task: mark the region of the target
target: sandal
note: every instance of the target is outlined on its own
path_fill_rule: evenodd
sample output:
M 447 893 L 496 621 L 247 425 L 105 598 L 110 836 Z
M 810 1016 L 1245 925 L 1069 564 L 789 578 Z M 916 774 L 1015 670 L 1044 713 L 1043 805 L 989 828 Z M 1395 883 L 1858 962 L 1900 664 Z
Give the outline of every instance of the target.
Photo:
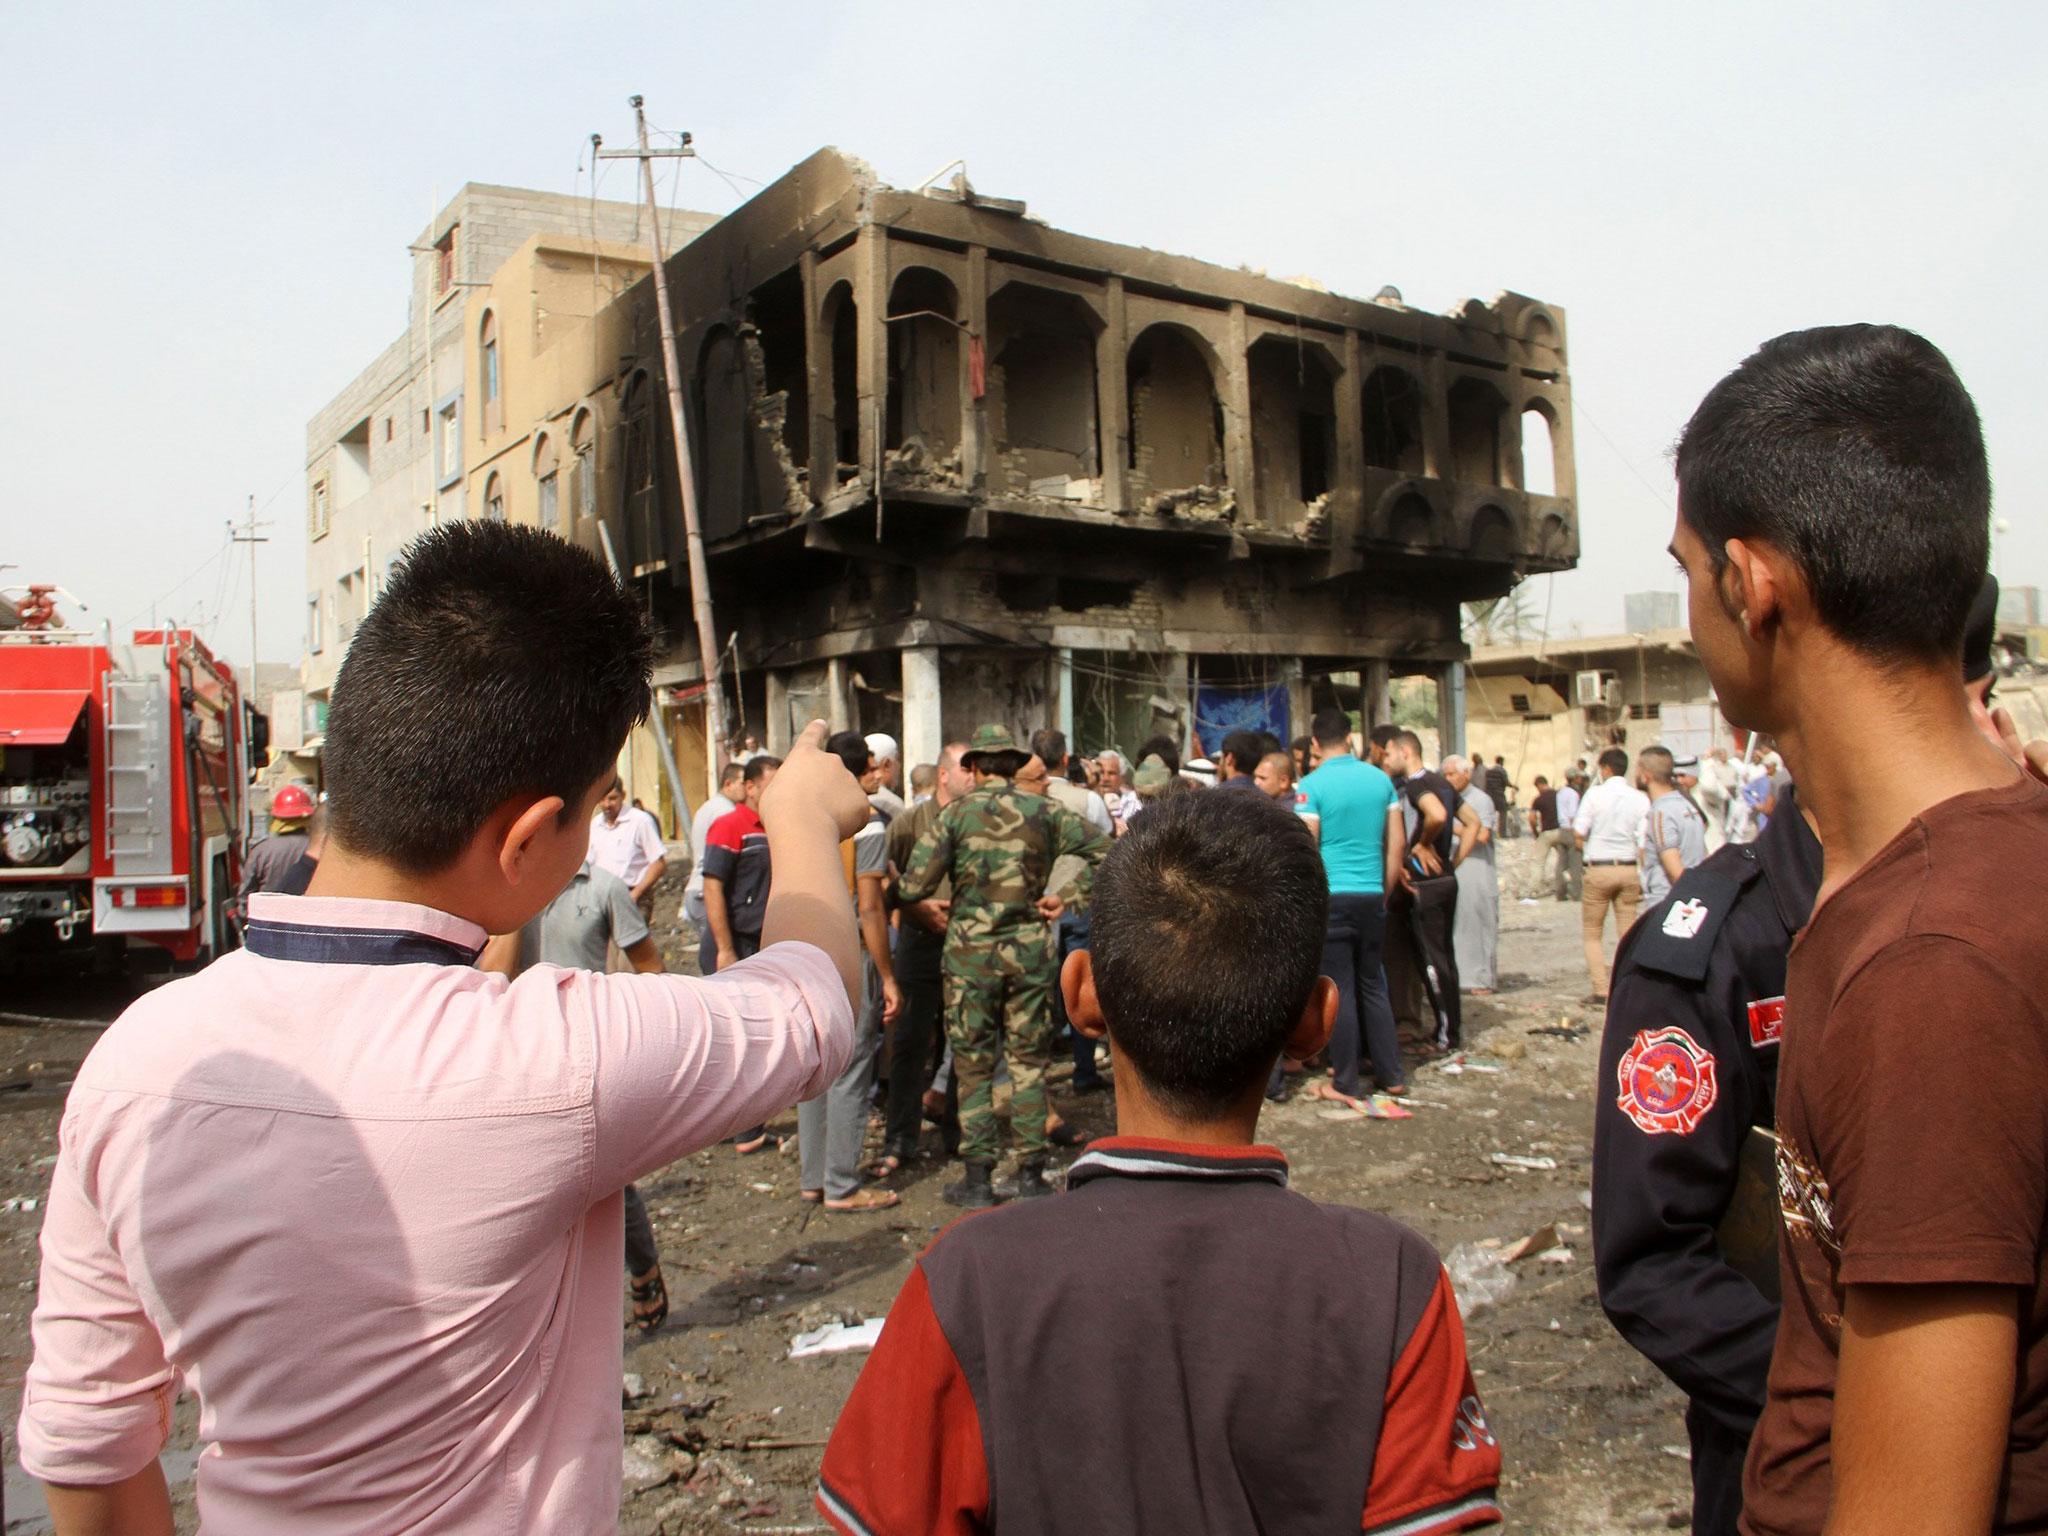
M 870 1213 L 890 1208 L 900 1203 L 900 1196 L 893 1191 L 881 1190 L 863 1190 L 841 1200 L 822 1200 L 824 1209 L 837 1213 Z
M 805 1203 L 816 1205 L 823 1201 L 823 1190 L 803 1189 L 800 1193 L 800 1199 Z
M 746 1156 L 754 1155 L 763 1151 L 780 1151 L 783 1144 L 782 1138 L 771 1133 L 765 1133 L 753 1139 L 733 1143 L 737 1155 Z
M 669 1300 L 662 1271 L 658 1263 L 645 1276 L 629 1277 L 629 1293 L 633 1305 L 632 1322 L 643 1334 L 650 1334 L 660 1328 L 669 1311 Z
M 1316 1081 L 1309 1086 L 1308 1096 L 1313 1099 L 1330 1101 L 1363 1113 L 1365 1106 L 1364 1101 L 1356 1097 L 1342 1093 L 1329 1083 L 1322 1081 Z
M 873 1180 L 882 1180 L 891 1177 L 901 1170 L 904 1160 L 895 1154 L 884 1154 L 864 1169 L 865 1176 Z

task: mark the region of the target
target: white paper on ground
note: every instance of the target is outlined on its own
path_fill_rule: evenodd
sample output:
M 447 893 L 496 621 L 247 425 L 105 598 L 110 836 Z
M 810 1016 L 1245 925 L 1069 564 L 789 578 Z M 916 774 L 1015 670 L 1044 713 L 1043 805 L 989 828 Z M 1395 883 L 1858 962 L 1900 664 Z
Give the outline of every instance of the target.
M 836 1321 L 793 1336 L 789 1358 L 796 1359 L 823 1354 L 873 1350 L 880 1334 L 885 1319 L 877 1317 L 852 1326 Z

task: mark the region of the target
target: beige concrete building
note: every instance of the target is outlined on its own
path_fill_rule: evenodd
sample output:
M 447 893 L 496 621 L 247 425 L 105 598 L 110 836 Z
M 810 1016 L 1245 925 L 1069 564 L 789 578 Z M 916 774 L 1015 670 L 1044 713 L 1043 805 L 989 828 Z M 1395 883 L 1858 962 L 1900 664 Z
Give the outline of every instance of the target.
M 1742 744 L 1719 710 L 1706 672 L 1685 628 L 1663 628 L 1637 633 L 1558 639 L 1543 645 L 1516 644 L 1474 648 L 1466 669 L 1466 750 L 1488 762 L 1503 755 L 1512 781 L 1522 787 L 1518 803 L 1526 805 L 1533 796 L 1533 778 L 1540 773 L 1556 785 L 1567 766 L 1592 759 L 1610 744 L 1634 751 L 1659 742 L 1681 755 Z
M 610 370 L 591 349 L 599 345 L 595 316 L 648 267 L 640 206 L 470 183 L 462 188 L 410 244 L 411 281 L 407 329 L 309 422 L 307 441 L 307 548 L 301 737 L 317 755 L 330 688 L 354 629 L 381 588 L 392 560 L 407 541 L 442 518 L 489 514 L 494 484 L 509 516 L 516 505 L 537 520 L 539 489 L 533 473 L 509 474 L 508 465 L 556 399 L 580 400 L 586 376 L 603 384 Z M 663 230 L 669 250 L 678 249 L 713 221 L 709 216 L 680 210 Z M 594 497 L 595 485 L 575 485 L 573 460 L 561 470 L 560 494 Z M 556 451 L 569 456 L 572 421 Z M 587 439 L 598 431 L 594 415 L 583 428 Z

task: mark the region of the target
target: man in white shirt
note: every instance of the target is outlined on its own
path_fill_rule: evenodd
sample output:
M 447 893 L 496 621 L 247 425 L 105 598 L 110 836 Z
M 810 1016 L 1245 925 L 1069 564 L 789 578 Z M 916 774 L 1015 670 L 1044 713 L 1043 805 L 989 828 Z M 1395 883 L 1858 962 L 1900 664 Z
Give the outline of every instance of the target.
M 891 821 L 908 809 L 901 796 L 902 776 L 900 747 L 894 738 L 884 733 L 874 733 L 866 736 L 865 741 L 874 766 L 881 776 L 878 787 L 869 797 L 871 805 Z
M 700 938 L 708 932 L 708 919 L 704 904 L 704 860 L 706 839 L 710 826 L 723 816 L 736 809 L 743 794 L 745 764 L 734 760 L 723 767 L 719 790 L 708 798 L 693 816 L 690 832 L 692 863 L 683 898 L 683 913 L 694 926 Z
M 1115 835 L 1121 836 L 1130 819 L 1138 813 L 1140 803 L 1134 791 L 1124 783 L 1126 764 L 1121 754 L 1112 748 L 1100 753 L 1098 761 L 1102 776 L 1101 795 L 1112 817 Z
M 651 815 L 627 808 L 622 782 L 615 778 L 591 821 L 589 851 L 592 862 L 624 882 L 645 919 L 652 920 L 652 889 L 666 871 L 665 847 Z
M 1611 747 L 1599 755 L 1601 782 L 1586 793 L 1572 824 L 1583 858 L 1582 930 L 1594 1002 L 1605 1006 L 1608 984 L 1608 964 L 1603 951 L 1603 933 L 1609 908 L 1614 910 L 1617 944 L 1635 919 L 1642 893 L 1638 873 L 1638 840 L 1649 809 L 1649 799 L 1628 781 L 1629 759 L 1625 751 Z

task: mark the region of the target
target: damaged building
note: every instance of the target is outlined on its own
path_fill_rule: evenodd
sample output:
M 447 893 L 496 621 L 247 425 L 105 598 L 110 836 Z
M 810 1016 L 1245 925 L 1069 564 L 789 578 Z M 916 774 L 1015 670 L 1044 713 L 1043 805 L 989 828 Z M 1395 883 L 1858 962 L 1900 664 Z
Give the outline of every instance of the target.
M 1059 722 L 1079 748 L 1132 747 L 1158 729 L 1210 751 L 1239 723 L 1300 733 L 1312 708 L 1335 702 L 1381 717 L 1391 676 L 1434 677 L 1450 719 L 1459 715 L 1459 604 L 1503 593 L 1525 573 L 1570 568 L 1578 549 L 1564 316 L 1558 308 L 1512 293 L 1440 317 L 1408 308 L 1391 289 L 1366 302 L 1263 275 L 1058 231 L 966 184 L 896 191 L 850 157 L 822 149 L 667 260 L 702 532 L 706 542 L 728 714 L 778 749 L 807 718 L 899 736 L 912 763 L 989 719 L 1021 731 Z M 703 668 L 691 622 L 682 514 L 651 279 L 619 298 L 624 354 L 609 384 L 546 410 L 591 421 L 595 494 L 564 512 L 564 533 L 600 547 L 596 522 L 664 627 L 663 720 L 687 769 L 703 764 Z

